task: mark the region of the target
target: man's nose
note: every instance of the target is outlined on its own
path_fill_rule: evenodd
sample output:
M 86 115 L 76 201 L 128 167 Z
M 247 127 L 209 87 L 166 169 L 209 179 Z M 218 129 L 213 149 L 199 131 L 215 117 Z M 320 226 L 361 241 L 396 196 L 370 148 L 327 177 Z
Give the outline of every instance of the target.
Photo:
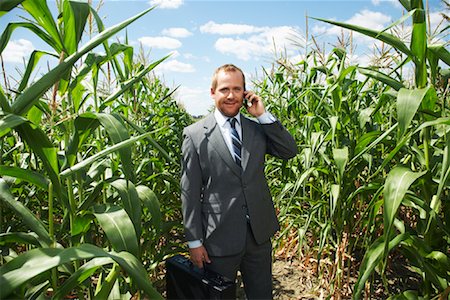
M 236 91 L 230 90 L 227 96 L 227 98 L 234 98 L 238 92 Z

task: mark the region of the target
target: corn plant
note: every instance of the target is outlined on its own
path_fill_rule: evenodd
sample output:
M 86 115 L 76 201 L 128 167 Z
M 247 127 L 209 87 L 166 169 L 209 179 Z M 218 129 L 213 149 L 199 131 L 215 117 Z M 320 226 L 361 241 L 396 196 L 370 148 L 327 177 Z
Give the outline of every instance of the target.
M 37 50 L 33 52 L 17 88 L 4 87 L 0 91 L 0 120 L 1 156 L 0 173 L 1 225 L 0 244 L 2 248 L 0 275 L 0 297 L 36 297 L 47 294 L 55 298 L 62 298 L 69 294 L 77 294 L 81 298 L 119 298 L 143 292 L 153 299 L 161 297 L 150 282 L 148 274 L 175 246 L 164 241 L 163 237 L 175 229 L 173 220 L 179 217 L 170 205 L 160 204 L 161 199 L 171 198 L 178 190 L 173 186 L 178 168 L 178 155 L 171 146 L 181 134 L 181 130 L 190 120 L 185 113 L 177 108 L 168 89 L 156 79 L 148 75 L 165 57 L 147 65 L 134 61 L 133 49 L 126 44 L 118 43 L 108 44 L 108 38 L 149 12 L 151 8 L 115 26 L 105 29 L 99 15 L 88 3 L 75 1 L 59 1 L 59 19 L 54 19 L 46 1 L 27 0 L 2 2 L 2 15 L 20 5 L 28 15 L 28 21 L 8 24 L 0 39 L 0 55 L 15 29 L 22 27 L 30 30 L 55 50 L 50 55 L 58 58 L 58 63 L 34 83 L 29 80 L 40 58 L 47 54 Z M 88 17 L 92 15 L 96 22 L 98 34 L 80 47 Z M 179 125 L 169 129 L 161 127 L 175 117 Z M 106 54 L 98 54 L 92 50 L 101 45 Z M 158 114 L 156 119 L 143 119 L 152 114 Z M 166 109 L 154 109 L 160 103 Z M 171 119 L 165 117 L 171 112 Z M 165 213 L 171 214 L 165 219 Z
M 448 117 L 448 77 L 449 53 L 443 44 L 429 44 L 426 27 L 425 12 L 421 1 L 400 1 L 409 13 L 381 32 L 335 21 L 320 20 L 376 38 L 392 47 L 399 64 L 386 73 L 387 68 L 364 68 L 346 63 L 346 51 L 337 47 L 327 56 L 317 49 L 307 54 L 306 60 L 294 65 L 280 58 L 277 68 L 269 72 L 261 82 L 256 83 L 262 95 L 271 100 L 271 110 L 286 123 L 298 142 L 301 152 L 297 159 L 285 164 L 271 160 L 267 167 L 271 180 L 271 185 L 278 195 L 277 204 L 283 229 L 279 243 L 280 251 L 297 251 L 302 257 L 317 252 L 318 266 L 322 257 L 331 262 L 318 268 L 331 278 L 330 293 L 338 297 L 345 287 L 356 298 L 360 298 L 365 290 L 370 292 L 369 279 L 373 279 L 377 269 L 385 279 L 385 271 L 389 266 L 391 254 L 398 253 L 407 259 L 409 266 L 423 282 L 419 290 L 402 292 L 396 297 L 447 295 L 450 276 L 448 209 L 446 200 L 449 194 L 448 136 L 450 121 Z M 388 30 L 412 17 L 412 32 L 409 47 Z M 359 269 L 358 280 L 354 287 L 350 287 L 349 279 L 352 275 L 351 258 L 358 257 L 361 251 L 365 254 Z M 401 77 L 401 69 L 412 62 L 415 72 L 413 84 Z M 386 292 L 395 290 L 384 279 Z M 364 80 L 359 80 L 358 73 L 368 77 Z

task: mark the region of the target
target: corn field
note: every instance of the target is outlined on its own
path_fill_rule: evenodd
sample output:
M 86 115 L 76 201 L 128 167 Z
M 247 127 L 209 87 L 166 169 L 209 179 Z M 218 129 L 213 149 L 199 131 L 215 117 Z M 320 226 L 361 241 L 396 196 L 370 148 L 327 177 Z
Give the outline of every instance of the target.
M 182 237 L 179 191 L 181 132 L 195 120 L 174 100 L 173 92 L 152 71 L 168 57 L 149 59 L 126 43 L 110 42 L 110 38 L 147 13 L 153 13 L 152 8 L 107 29 L 96 10 L 87 2 L 57 0 L 59 16 L 53 17 L 46 0 L 8 0 L 0 2 L 0 17 L 19 6 L 27 17 L 25 21 L 8 24 L 0 39 L 0 55 L 17 28 L 28 29 L 54 51 L 33 51 L 17 84 L 11 85 L 3 71 L 4 82 L 0 86 L 0 299 L 86 298 L 91 299 L 162 299 L 155 282 L 166 258 L 186 250 Z M 387 45 L 381 56 L 391 58 L 390 63 L 363 67 L 349 63 L 347 48 L 338 46 L 328 53 L 316 47 L 308 52 L 300 63 L 294 64 L 284 57 L 275 58 L 272 70 L 263 69 L 264 77 L 254 82 L 255 89 L 265 100 L 270 111 L 281 120 L 296 139 L 301 154 L 288 162 L 268 157 L 266 170 L 282 229 L 274 240 L 275 252 L 283 258 L 313 261 L 317 276 L 325 279 L 328 299 L 354 298 L 375 298 L 375 288 L 382 286 L 384 299 L 448 299 L 450 292 L 450 105 L 449 99 L 450 55 L 447 43 L 434 43 L 448 35 L 448 26 L 432 35 L 427 27 L 423 0 L 400 0 L 406 14 L 382 32 L 316 17 L 316 20 L 363 34 Z M 418 283 L 415 289 L 399 287 L 392 289 L 393 267 L 400 262 Z M 36 66 L 43 57 L 53 59 L 54 63 L 42 77 L 32 80 Z M 411 22 L 411 34 L 407 40 L 400 39 L 393 29 L 405 22 Z M 413 69 L 413 79 L 404 76 L 404 69 Z

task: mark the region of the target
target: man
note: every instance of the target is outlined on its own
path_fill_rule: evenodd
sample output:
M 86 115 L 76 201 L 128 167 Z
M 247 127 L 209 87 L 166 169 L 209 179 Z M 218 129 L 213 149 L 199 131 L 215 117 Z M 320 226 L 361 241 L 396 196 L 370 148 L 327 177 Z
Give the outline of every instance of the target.
M 243 72 L 236 66 L 229 64 L 218 68 L 213 76 L 210 93 L 215 102 L 215 111 L 196 123 L 185 128 L 183 133 L 181 195 L 185 233 L 188 243 L 191 261 L 200 268 L 205 266 L 235 281 L 238 269 L 241 272 L 247 299 L 272 299 L 272 273 L 271 238 L 279 227 L 270 193 L 264 173 L 265 154 L 270 154 L 283 159 L 288 159 L 297 155 L 297 146 L 292 136 L 265 108 L 261 98 L 253 92 L 245 90 L 245 78 Z M 250 120 L 239 112 L 246 98 L 246 110 L 259 121 Z

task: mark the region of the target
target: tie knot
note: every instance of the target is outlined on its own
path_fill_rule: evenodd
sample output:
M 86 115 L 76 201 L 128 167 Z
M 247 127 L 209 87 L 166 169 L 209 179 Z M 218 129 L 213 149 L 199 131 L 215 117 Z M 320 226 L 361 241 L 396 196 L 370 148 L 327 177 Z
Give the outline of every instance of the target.
M 235 118 L 230 118 L 229 121 L 231 123 L 231 127 L 234 129 L 235 129 L 235 125 L 237 121 L 237 119 Z

